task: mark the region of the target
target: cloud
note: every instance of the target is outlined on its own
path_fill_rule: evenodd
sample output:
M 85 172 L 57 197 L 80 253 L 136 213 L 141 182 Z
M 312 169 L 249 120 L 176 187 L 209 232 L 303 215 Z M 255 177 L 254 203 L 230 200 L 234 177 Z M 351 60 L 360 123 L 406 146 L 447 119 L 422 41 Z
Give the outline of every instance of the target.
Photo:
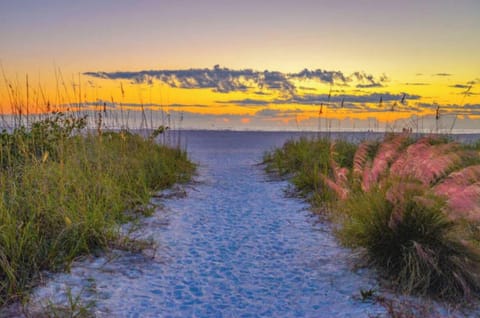
M 259 88 L 265 88 L 270 89 L 277 90 L 284 93 L 288 95 L 294 95 L 296 90 L 294 84 L 290 82 L 285 74 L 280 72 L 274 71 L 265 71 L 263 72 L 258 72 L 258 76 L 257 81 Z
M 438 106 L 443 107 L 439 105 L 440 104 L 434 103 L 418 103 L 417 106 L 422 109 L 437 109 Z
M 255 113 L 255 116 L 266 117 L 289 117 L 303 112 L 304 111 L 298 109 L 288 110 L 282 110 L 267 108 L 263 108 Z
M 347 75 L 340 71 L 332 71 L 319 69 L 313 70 L 305 69 L 297 73 L 285 73 L 277 71 L 257 71 L 250 69 L 235 70 L 216 65 L 212 68 L 203 68 L 180 70 L 147 70 L 132 72 L 125 71 L 119 72 L 85 72 L 84 75 L 103 79 L 120 80 L 128 80 L 135 84 L 153 84 L 156 80 L 175 88 L 192 89 L 210 89 L 216 92 L 225 93 L 237 91 L 243 92 L 254 90 L 256 95 L 264 95 L 269 94 L 273 91 L 279 93 L 284 97 L 294 96 L 298 92 L 294 81 L 303 80 L 313 80 L 325 84 L 344 86 L 348 86 L 353 83 L 360 88 L 382 87 L 385 82 L 389 81 L 388 77 L 384 74 L 377 78 L 364 72 L 357 72 Z M 298 89 L 308 89 L 302 86 Z
M 86 101 L 81 103 L 81 106 L 88 107 L 94 106 L 97 107 L 105 105 L 107 107 L 111 108 L 111 109 L 123 107 L 139 108 L 143 107 L 147 108 L 154 107 L 156 108 L 161 107 L 181 108 L 190 107 L 204 108 L 208 108 L 209 106 L 205 104 L 183 104 L 175 103 L 169 104 L 147 103 L 118 103 L 101 99 L 96 100 L 98 101 Z M 66 104 L 63 106 L 71 106 Z
M 158 80 L 172 87 L 187 89 L 211 89 L 216 92 L 227 93 L 234 91 L 246 91 L 249 89 L 262 89 L 275 90 L 287 95 L 295 93 L 295 86 L 289 81 L 286 74 L 279 72 L 274 72 L 266 71 L 260 72 L 249 69 L 237 70 L 221 67 L 216 64 L 213 68 L 180 70 L 153 70 L 133 72 L 85 72 L 84 75 L 105 79 L 116 79 L 130 80 L 136 84 L 152 84 L 154 80 Z
M 370 88 L 383 87 L 383 85 L 379 83 L 373 83 L 369 84 L 358 84 L 357 83 L 356 88 Z
M 314 91 L 317 89 L 312 87 L 299 86 L 298 89 L 303 90 Z
M 431 85 L 430 83 L 418 82 L 408 82 L 403 84 L 406 84 L 404 85 L 417 86 L 424 86 Z
M 396 101 L 401 101 L 405 94 L 405 99 L 410 100 L 416 100 L 420 99 L 420 95 L 412 95 L 403 93 L 399 94 L 385 93 L 371 93 L 373 94 L 359 95 L 341 95 L 331 96 L 330 101 L 334 103 L 348 102 L 353 103 L 378 103 L 381 98 L 383 102 Z M 300 104 L 317 104 L 324 103 L 328 101 L 328 94 L 309 94 L 302 96 L 296 96 L 293 101 Z
M 359 83 L 355 86 L 358 88 L 372 88 L 381 87 L 385 86 L 381 83 L 389 82 L 389 78 L 384 74 L 377 79 L 372 75 L 371 74 L 367 74 L 364 72 L 355 72 L 348 78 L 351 80 L 355 80 Z
M 480 110 L 480 104 L 467 104 L 463 106 L 463 109 L 474 110 Z
M 444 73 L 443 72 L 439 73 L 433 74 L 433 76 L 446 77 L 452 76 L 452 74 L 448 73 Z
M 159 105 L 156 106 L 173 107 L 179 108 L 188 107 L 196 107 L 203 108 L 207 108 L 210 106 L 203 104 L 184 104 L 175 103 L 171 104 Z
M 277 116 L 281 111 L 279 110 L 267 108 L 265 108 L 260 110 L 255 113 L 256 116 L 269 117 Z
M 453 85 L 448 86 L 452 88 L 467 89 L 471 87 L 471 85 L 457 84 L 456 84 L 454 85 Z
M 216 103 L 221 104 L 233 104 L 241 106 L 258 106 L 267 105 L 271 103 L 270 101 L 260 100 L 259 100 L 247 98 L 245 99 L 238 100 L 220 101 L 216 101 Z
M 254 93 L 254 94 L 259 95 L 268 96 L 272 94 L 265 92 L 261 91 L 257 91 L 255 92 Z
M 404 93 L 399 94 L 385 93 L 371 93 L 373 94 L 361 95 L 354 95 L 350 94 L 329 96 L 329 94 L 314 94 L 298 95 L 283 99 L 275 99 L 271 101 L 268 101 L 252 99 L 217 101 L 220 104 L 233 104 L 247 107 L 251 106 L 274 105 L 296 104 L 303 105 L 312 105 L 317 106 L 321 104 L 329 104 L 348 109 L 366 109 L 365 104 L 372 103 L 379 103 L 381 99 L 384 102 L 397 102 L 400 109 L 401 100 L 416 100 L 420 99 L 420 95 L 411 95 Z
M 441 112 L 452 113 L 459 115 L 469 115 L 477 113 L 475 112 L 480 112 L 480 104 L 467 104 L 463 105 L 455 104 L 448 104 L 426 103 L 420 103 L 419 102 L 418 107 L 425 109 L 431 109 L 433 110 L 439 108 Z
M 349 80 L 342 72 L 338 71 L 330 71 L 318 69 L 316 70 L 311 70 L 305 69 L 298 73 L 291 73 L 289 76 L 292 78 L 307 80 L 305 79 L 312 80 L 316 80 L 323 83 L 332 84 L 346 84 Z
M 377 80 L 373 75 L 362 72 L 355 72 L 349 75 L 347 75 L 340 71 L 329 71 L 320 69 L 312 70 L 305 69 L 298 73 L 293 73 L 289 74 L 290 79 L 291 78 L 303 80 L 315 80 L 325 84 L 347 86 L 352 82 L 357 82 L 357 88 L 364 88 L 383 87 L 383 83 L 389 81 L 389 78 L 383 73 Z M 306 89 L 303 86 L 302 89 Z

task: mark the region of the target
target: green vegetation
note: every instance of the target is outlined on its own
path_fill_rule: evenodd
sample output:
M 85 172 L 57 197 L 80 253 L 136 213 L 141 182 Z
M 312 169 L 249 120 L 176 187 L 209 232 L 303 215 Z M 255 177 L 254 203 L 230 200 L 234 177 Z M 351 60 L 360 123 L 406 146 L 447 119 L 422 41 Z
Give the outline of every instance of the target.
M 3 131 L 0 135 L 0 214 L 0 306 L 19 297 L 35 284 L 35 279 L 41 270 L 63 270 L 78 256 L 119 244 L 119 224 L 133 218 L 135 208 L 147 203 L 152 193 L 178 182 L 187 182 L 196 168 L 188 159 L 184 151 L 163 146 L 155 143 L 154 138 L 144 138 L 126 131 L 114 132 L 97 131 L 93 134 L 85 131 L 86 119 L 57 113 L 46 119 L 32 124 L 31 128 L 19 127 L 11 132 Z
M 473 293 L 480 290 L 480 280 L 479 273 L 480 256 L 477 252 L 462 242 L 463 236 L 454 222 L 450 221 L 442 211 L 444 207 L 441 201 L 435 202 L 430 206 L 423 204 L 412 195 L 405 199 L 404 206 L 400 207 L 394 205 L 386 199 L 384 194 L 377 191 L 367 192 L 350 197 L 342 206 L 347 217 L 339 233 L 340 240 L 344 245 L 355 248 L 364 247 L 371 262 L 384 272 L 402 292 L 408 293 L 431 294 L 448 299 L 460 299 L 464 297 L 471 297 Z
M 333 195 L 329 188 L 327 188 L 321 178 L 321 175 L 330 173 L 332 156 L 331 149 L 335 144 L 335 151 L 332 155 L 341 167 L 351 168 L 353 164 L 353 158 L 356 148 L 354 144 L 343 141 L 338 141 L 334 143 L 327 139 L 315 139 L 301 138 L 298 140 L 292 140 L 285 143 L 283 147 L 265 154 L 264 159 L 266 170 L 270 173 L 275 173 L 284 177 L 290 177 L 299 194 L 310 199 L 312 203 L 319 204 L 333 199 Z
M 265 155 L 264 161 L 267 171 L 290 177 L 301 195 L 316 200 L 310 200 L 314 207 L 323 207 L 335 224 L 337 236 L 343 245 L 363 250 L 368 260 L 401 292 L 428 295 L 448 300 L 471 299 L 477 296 L 480 289 L 480 258 L 478 225 L 480 221 L 480 162 L 479 143 L 465 145 L 454 142 L 448 138 L 429 136 L 415 140 L 408 134 L 388 134 L 382 142 L 366 141 L 358 145 L 325 139 L 289 141 L 283 147 Z
M 77 295 L 73 295 L 71 290 L 67 288 L 66 292 L 67 300 L 67 305 L 59 305 L 49 302 L 42 312 L 31 313 L 27 312 L 27 316 L 31 315 L 35 317 L 40 316 L 55 318 L 62 318 L 66 317 L 73 318 L 91 318 L 95 317 L 92 309 L 95 307 L 95 302 L 91 301 L 87 303 L 83 303 L 81 298 L 82 296 L 82 292 L 78 293 Z

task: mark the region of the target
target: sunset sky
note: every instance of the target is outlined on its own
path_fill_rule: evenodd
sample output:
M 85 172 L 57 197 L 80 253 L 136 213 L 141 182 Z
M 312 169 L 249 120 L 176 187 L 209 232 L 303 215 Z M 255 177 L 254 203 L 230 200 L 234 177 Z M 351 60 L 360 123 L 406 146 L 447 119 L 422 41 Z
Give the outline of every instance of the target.
M 75 105 L 87 109 L 106 104 L 109 110 L 126 110 L 135 117 L 142 106 L 159 118 L 162 110 L 184 128 L 231 129 L 265 129 L 308 130 L 321 128 L 342 129 L 384 129 L 388 126 L 430 129 L 435 126 L 455 130 L 480 129 L 480 0 L 405 0 L 401 1 L 367 0 L 228 1 L 168 0 L 101 0 L 74 1 L 0 0 L 0 59 L 3 75 L 0 84 L 0 107 L 6 114 L 19 105 L 25 106 L 27 93 L 29 109 L 45 109 L 46 105 Z M 440 118 L 434 120 L 438 108 Z

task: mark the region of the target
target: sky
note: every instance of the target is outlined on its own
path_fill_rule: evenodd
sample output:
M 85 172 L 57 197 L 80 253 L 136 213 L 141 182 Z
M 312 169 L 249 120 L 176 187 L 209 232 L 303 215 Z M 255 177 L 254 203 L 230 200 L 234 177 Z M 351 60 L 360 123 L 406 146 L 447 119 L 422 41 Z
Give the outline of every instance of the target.
M 163 120 L 166 115 L 184 128 L 285 130 L 406 128 L 471 130 L 480 128 L 480 43 L 477 39 L 480 29 L 480 0 L 428 0 L 418 1 L 350 0 L 244 1 L 184 0 L 101 0 L 70 1 L 64 0 L 0 0 L 0 59 L 2 74 L 0 82 L 0 110 L 4 113 L 18 112 L 28 106 L 30 113 L 74 105 L 79 109 L 94 109 L 105 106 L 112 112 L 127 111 L 134 119 L 143 108 Z

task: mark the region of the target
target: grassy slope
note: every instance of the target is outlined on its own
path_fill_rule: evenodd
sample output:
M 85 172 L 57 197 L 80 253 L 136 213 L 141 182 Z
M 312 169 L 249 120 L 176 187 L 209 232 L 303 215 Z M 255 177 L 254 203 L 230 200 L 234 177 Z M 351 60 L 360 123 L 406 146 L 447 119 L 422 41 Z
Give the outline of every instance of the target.
M 36 275 L 42 270 L 61 270 L 79 255 L 108 247 L 118 236 L 118 225 L 127 220 L 125 211 L 147 202 L 152 192 L 170 186 L 175 183 L 188 181 L 196 167 L 188 160 L 185 152 L 159 145 L 155 142 L 127 132 L 81 135 L 73 133 L 84 126 L 81 121 L 72 118 L 70 123 L 60 116 L 56 122 L 41 123 L 42 127 L 34 127 L 31 132 L 21 129 L 11 133 L 4 132 L 1 136 L 0 201 L 0 305 L 20 296 L 34 284 Z

